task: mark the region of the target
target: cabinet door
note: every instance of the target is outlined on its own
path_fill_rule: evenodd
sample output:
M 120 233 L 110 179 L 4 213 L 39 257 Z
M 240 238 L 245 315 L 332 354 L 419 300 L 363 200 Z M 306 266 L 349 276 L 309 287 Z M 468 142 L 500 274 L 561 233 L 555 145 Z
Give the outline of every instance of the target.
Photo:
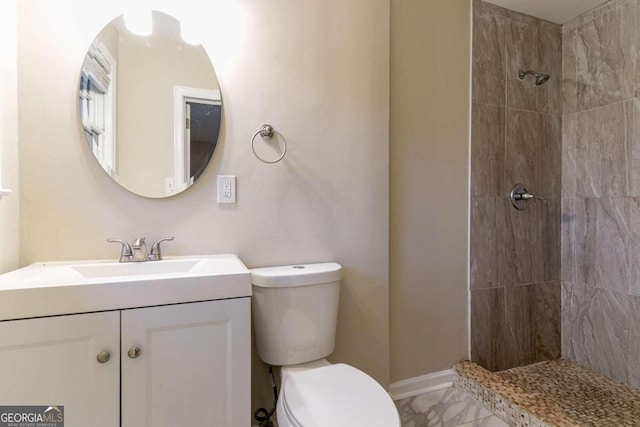
M 64 427 L 119 427 L 120 365 L 120 314 L 116 311 L 99 313 L 0 322 L 0 405 L 55 406 L 64 406 Z M 97 361 L 97 354 L 108 351 L 110 359 L 102 364 Z
M 157 427 L 194 426 L 240 426 L 245 427 L 251 425 L 250 414 L 250 298 L 233 299 L 127 310 L 122 312 L 122 427 L 152 426 Z M 134 349 L 139 349 L 139 356 L 135 356 Z

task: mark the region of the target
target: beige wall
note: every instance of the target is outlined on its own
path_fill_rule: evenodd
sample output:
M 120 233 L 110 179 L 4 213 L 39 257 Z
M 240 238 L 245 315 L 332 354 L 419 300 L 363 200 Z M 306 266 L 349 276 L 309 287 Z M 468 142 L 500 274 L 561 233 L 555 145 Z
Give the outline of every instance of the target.
M 78 124 L 76 96 L 79 72 L 86 50 L 98 31 L 121 11 L 125 1 L 71 0 L 27 0 L 19 2 L 19 75 L 21 218 L 21 265 L 41 260 L 116 258 L 120 249 L 105 242 L 108 237 L 122 238 L 175 236 L 176 240 L 165 246 L 166 254 L 237 253 L 249 267 L 334 260 L 345 266 L 336 350 L 331 360 L 348 362 L 369 373 L 386 386 L 389 381 L 388 209 L 389 155 L 389 0 L 330 0 L 303 2 L 293 0 L 218 2 L 155 2 L 155 7 L 182 19 L 200 20 L 206 31 L 203 38 L 219 79 L 225 105 L 221 140 L 211 166 L 190 190 L 169 199 L 153 200 L 133 195 L 114 183 L 91 157 Z M 262 123 L 270 123 L 287 137 L 289 148 L 286 159 L 277 165 L 264 165 L 251 155 L 250 138 Z M 215 174 L 237 174 L 237 205 L 215 204 Z M 253 371 L 263 382 L 266 373 Z
M 0 179 L 1 187 L 10 189 L 15 192 L 8 196 L 0 198 L 0 255 L 0 272 L 4 272 L 14 269 L 18 266 L 19 246 L 19 216 L 18 177 L 18 131 L 17 98 L 16 15 L 16 0 L 8 0 L 0 3 L 0 70 Z
M 453 363 L 467 356 L 467 304 L 468 246 L 470 54 L 471 5 L 469 0 L 395 0 L 391 8 L 391 117 L 390 250 L 391 380 L 397 381 L 450 368 Z

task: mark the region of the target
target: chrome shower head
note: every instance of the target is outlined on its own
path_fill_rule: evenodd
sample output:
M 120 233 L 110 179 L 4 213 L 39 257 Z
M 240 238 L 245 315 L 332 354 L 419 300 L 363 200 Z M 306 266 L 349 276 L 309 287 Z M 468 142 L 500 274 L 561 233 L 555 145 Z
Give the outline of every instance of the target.
M 541 73 L 539 73 L 533 70 L 529 70 L 525 71 L 519 70 L 518 75 L 519 79 L 522 80 L 526 77 L 525 76 L 530 74 L 534 76 L 535 78 L 534 87 L 539 86 L 545 83 L 550 77 L 550 75 Z

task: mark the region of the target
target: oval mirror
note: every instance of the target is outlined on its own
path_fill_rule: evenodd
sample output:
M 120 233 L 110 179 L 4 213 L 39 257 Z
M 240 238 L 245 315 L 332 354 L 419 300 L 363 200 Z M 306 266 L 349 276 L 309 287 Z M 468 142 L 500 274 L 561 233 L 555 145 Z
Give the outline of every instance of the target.
M 79 113 L 87 144 L 103 170 L 125 189 L 142 196 L 154 198 L 168 197 L 184 191 L 202 175 L 214 153 L 220 128 L 222 106 L 219 86 L 213 67 L 203 47 L 189 44 L 182 39 L 180 22 L 165 13 L 153 11 L 147 19 L 152 19 L 152 33 L 148 36 L 137 35 L 128 30 L 134 26 L 122 16 L 115 19 L 101 31 L 90 46 L 82 67 L 79 88 Z

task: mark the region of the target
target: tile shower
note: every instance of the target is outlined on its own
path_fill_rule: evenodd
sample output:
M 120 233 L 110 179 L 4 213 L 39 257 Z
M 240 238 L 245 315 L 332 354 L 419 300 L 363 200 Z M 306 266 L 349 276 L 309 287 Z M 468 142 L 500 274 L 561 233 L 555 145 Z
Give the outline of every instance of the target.
M 640 35 L 640 0 L 614 0 L 561 26 L 556 25 L 474 0 L 473 25 L 473 70 L 471 224 L 471 337 L 472 359 L 491 370 L 501 370 L 542 360 L 564 357 L 617 380 L 640 387 Z M 516 182 L 527 183 L 530 192 L 545 197 L 544 203 L 532 202 L 527 210 L 515 211 L 505 197 Z M 531 81 L 517 79 L 518 69 L 534 69 L 552 75 L 546 84 L 534 88 Z
M 561 27 L 476 0 L 473 4 L 473 32 L 471 192 L 471 343 L 472 359 L 490 370 L 500 370 L 560 356 L 560 312 L 561 294 L 560 271 L 561 171 Z M 532 193 L 546 198 L 543 202 L 531 201 L 528 208 L 520 211 L 513 208 L 506 196 L 516 183 L 524 183 Z M 535 69 L 552 76 L 544 85 L 534 87 L 532 79 L 519 80 L 517 72 L 521 70 Z

